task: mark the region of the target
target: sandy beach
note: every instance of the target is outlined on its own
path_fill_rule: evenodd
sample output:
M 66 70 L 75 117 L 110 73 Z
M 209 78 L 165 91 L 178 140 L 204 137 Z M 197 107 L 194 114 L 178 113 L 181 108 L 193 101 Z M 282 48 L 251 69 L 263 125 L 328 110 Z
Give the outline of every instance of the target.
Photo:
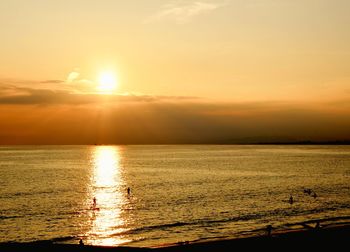
M 274 233 L 272 231 L 271 236 L 266 235 L 242 238 L 201 242 L 183 242 L 181 243 L 161 246 L 154 248 L 142 248 L 122 246 L 115 247 L 66 244 L 56 244 L 49 242 L 15 243 L 4 243 L 0 244 L 0 251 L 97 251 L 102 251 L 141 252 L 151 251 L 158 252 L 193 251 L 228 251 L 247 250 L 267 250 L 280 251 L 291 250 L 300 251 L 322 249 L 332 249 L 332 251 L 339 251 L 344 248 L 348 244 L 350 236 L 350 224 L 339 224 L 337 225 L 306 230 L 304 229 Z

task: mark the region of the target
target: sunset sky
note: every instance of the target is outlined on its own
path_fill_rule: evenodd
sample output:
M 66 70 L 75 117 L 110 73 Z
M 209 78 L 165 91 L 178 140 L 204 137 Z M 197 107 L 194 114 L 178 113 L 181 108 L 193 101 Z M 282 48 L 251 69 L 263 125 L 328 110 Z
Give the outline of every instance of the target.
M 0 0 L 0 144 L 87 144 L 220 143 L 311 140 L 315 141 L 350 140 L 350 0 L 220 0 L 177 1 L 163 0 L 62 0 L 58 1 L 36 0 Z

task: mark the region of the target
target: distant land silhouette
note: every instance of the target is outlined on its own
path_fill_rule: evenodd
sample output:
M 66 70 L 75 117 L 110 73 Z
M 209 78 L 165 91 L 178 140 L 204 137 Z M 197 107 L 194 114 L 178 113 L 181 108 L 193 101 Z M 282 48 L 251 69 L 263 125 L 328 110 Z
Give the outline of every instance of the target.
M 248 144 L 267 145 L 350 145 L 350 140 L 302 140 L 280 139 L 267 139 L 256 137 L 258 138 L 253 138 L 233 139 L 229 140 L 226 144 L 245 144 L 250 145 Z
M 282 142 L 284 141 L 278 142 L 263 142 L 251 143 L 251 144 L 270 145 L 350 145 L 350 140 L 324 141 L 311 141 L 307 140 L 305 141 L 287 142 Z
M 205 142 L 207 141 L 199 142 L 195 142 L 173 143 L 164 142 L 142 143 L 123 143 L 120 145 L 163 145 L 161 144 L 170 145 L 180 145 L 198 145 L 196 144 L 203 145 L 350 145 L 350 140 L 340 140 L 318 141 L 307 140 L 293 141 L 282 141 L 284 140 L 276 141 L 263 141 L 245 140 L 247 141 L 241 140 L 232 140 L 230 141 L 224 141 L 220 142 L 216 141 Z M 104 145 L 108 145 L 112 144 L 113 146 L 113 143 L 101 143 L 97 144 L 92 144 L 96 146 Z

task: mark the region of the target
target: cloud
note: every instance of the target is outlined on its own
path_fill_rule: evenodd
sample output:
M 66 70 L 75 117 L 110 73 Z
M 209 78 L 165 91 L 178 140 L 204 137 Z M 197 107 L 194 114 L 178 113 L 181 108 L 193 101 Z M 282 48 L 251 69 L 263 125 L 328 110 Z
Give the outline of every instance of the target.
M 69 73 L 67 77 L 67 80 L 65 80 L 69 83 L 70 83 L 78 79 L 80 75 L 80 73 L 76 71 L 73 71 Z
M 66 105 L 84 105 L 89 104 L 112 103 L 129 102 L 153 102 L 169 100 L 179 101 L 182 100 L 193 100 L 198 99 L 197 97 L 179 96 L 161 96 L 128 93 L 122 94 L 116 94 L 106 95 L 90 93 L 80 93 L 72 92 L 72 90 L 56 89 L 36 89 L 25 87 L 17 87 L 13 85 L 2 85 L 0 92 L 0 105 Z
M 96 143 L 117 144 L 228 143 L 243 143 L 276 141 L 321 140 L 350 140 L 350 100 L 346 99 L 323 102 L 285 102 L 281 101 L 259 102 L 219 102 L 196 97 L 137 94 L 132 93 L 109 95 L 103 95 L 91 93 L 78 93 L 71 89 L 54 89 L 63 84 L 59 81 L 53 81 L 49 88 L 42 88 L 40 84 L 48 81 L 38 81 L 34 83 L 41 88 L 30 88 L 34 86 L 24 82 L 7 82 L 0 79 L 0 144 L 92 144 Z
M 66 82 L 62 80 L 43 80 L 39 81 L 27 80 L 7 79 L 0 79 L 0 85 L 7 85 L 20 86 L 33 85 L 33 84 L 37 86 L 37 87 L 41 86 L 40 84 L 51 84 L 53 85 L 49 87 L 51 88 L 54 88 L 56 84 L 61 84 Z M 44 85 L 46 86 L 48 85 Z
M 88 80 L 89 79 L 84 79 L 79 71 L 79 69 L 76 69 L 69 73 L 65 82 L 67 88 L 70 88 L 72 91 L 77 92 L 88 93 L 95 92 L 95 85 L 94 81 Z
M 38 83 L 47 84 L 57 84 L 64 83 L 64 81 L 62 80 L 43 80 L 45 81 L 41 81 Z
M 0 144 L 92 144 L 96 143 L 113 144 L 169 144 L 192 143 L 247 143 L 276 141 L 323 140 L 350 140 L 350 113 L 349 100 L 329 103 L 254 102 L 218 102 L 193 97 L 171 96 L 136 95 L 132 94 L 117 95 L 78 94 L 62 90 L 32 89 L 9 85 L 0 89 Z
M 179 24 L 183 24 L 189 22 L 193 18 L 200 15 L 213 11 L 227 4 L 223 2 L 220 3 L 216 2 L 208 2 L 196 1 L 192 2 L 183 4 L 176 3 L 178 4 L 170 4 L 164 5 L 162 9 L 154 15 L 149 18 L 146 22 L 153 22 L 162 20 L 166 19 L 175 20 L 175 22 Z
M 35 92 L 41 90 L 42 93 L 46 90 L 47 93 L 54 92 L 64 91 L 72 93 L 72 92 L 77 93 L 97 93 L 96 86 L 96 82 L 86 79 L 82 78 L 82 74 L 75 69 L 69 73 L 65 80 L 54 79 L 46 80 L 29 80 L 7 79 L 0 79 L 0 84 L 2 89 L 8 91 L 10 90 L 14 92 L 15 90 L 20 91 Z
M 134 97 L 131 102 L 120 101 L 107 106 L 103 103 L 87 104 L 80 106 L 74 104 L 49 106 L 23 105 L 0 105 L 0 144 L 16 143 L 35 144 L 92 144 L 96 143 L 111 144 L 168 144 L 201 143 L 214 144 L 267 142 L 271 141 L 328 140 L 350 139 L 350 134 L 348 130 L 350 126 L 349 110 L 341 114 L 337 114 L 331 111 L 322 111 L 315 109 L 289 106 L 277 103 L 264 104 L 258 103 L 241 104 L 227 103 L 214 103 L 206 101 L 160 100 L 161 99 L 143 100 Z

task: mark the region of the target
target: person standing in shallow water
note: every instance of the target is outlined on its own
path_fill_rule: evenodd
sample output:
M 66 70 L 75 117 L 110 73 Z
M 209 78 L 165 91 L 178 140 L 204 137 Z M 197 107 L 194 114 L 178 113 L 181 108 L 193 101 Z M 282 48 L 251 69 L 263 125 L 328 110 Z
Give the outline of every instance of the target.
M 94 196 L 93 201 L 93 208 L 97 208 L 96 207 L 97 202 L 96 204 L 96 198 Z
M 271 237 L 272 225 L 267 225 L 266 229 L 267 227 L 267 236 L 270 237 Z
M 320 229 L 321 228 L 320 223 L 320 221 L 317 221 L 316 224 L 315 229 Z
M 128 187 L 127 190 L 127 194 L 130 195 L 131 191 L 130 187 Z

